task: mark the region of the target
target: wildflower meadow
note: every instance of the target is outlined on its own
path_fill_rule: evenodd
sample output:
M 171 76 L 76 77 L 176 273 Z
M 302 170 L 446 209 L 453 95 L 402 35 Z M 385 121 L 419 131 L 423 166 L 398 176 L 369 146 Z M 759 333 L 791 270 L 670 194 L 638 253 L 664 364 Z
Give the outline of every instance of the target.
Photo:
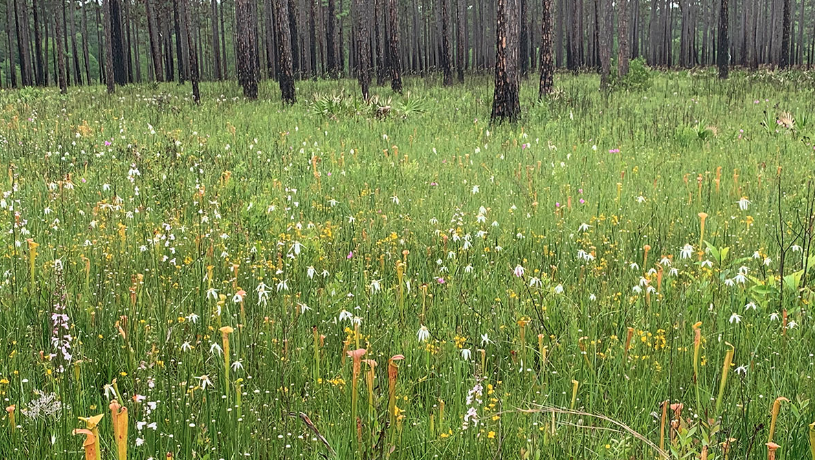
M 521 84 L 522 115 L 516 124 L 489 124 L 492 88 L 488 75 L 448 89 L 412 76 L 404 80 L 404 96 L 373 86 L 368 104 L 355 94 L 353 81 L 297 81 L 298 103 L 284 107 L 274 82 L 261 82 L 258 101 L 247 101 L 235 82 L 203 82 L 198 106 L 185 88 L 172 83 L 126 86 L 109 96 L 104 87 L 36 88 L 0 92 L 0 389 L 0 459 L 188 460 L 259 459 L 815 459 L 815 324 L 813 320 L 815 209 L 815 73 L 734 71 L 726 81 L 706 71 L 652 72 L 648 85 L 598 93 L 597 75 L 557 74 L 554 94 L 538 103 L 535 77 Z

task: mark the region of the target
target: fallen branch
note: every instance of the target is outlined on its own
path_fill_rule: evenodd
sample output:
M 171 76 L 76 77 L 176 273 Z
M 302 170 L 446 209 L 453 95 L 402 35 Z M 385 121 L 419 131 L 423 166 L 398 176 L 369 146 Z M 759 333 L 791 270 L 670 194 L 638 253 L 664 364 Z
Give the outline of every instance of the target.
M 657 453 L 661 458 L 666 459 L 670 458 L 669 454 L 642 435 L 626 425 L 603 415 L 590 413 L 576 410 L 572 410 L 555 407 L 540 406 L 539 408 L 525 409 L 519 408 L 513 411 L 508 412 L 532 413 L 545 413 L 573 415 L 587 417 L 591 417 L 608 422 L 620 428 L 645 444 Z M 584 428 L 598 428 L 596 427 L 584 426 Z
M 332 456 L 336 457 L 336 452 L 330 445 L 326 439 L 318 430 L 314 424 L 306 414 L 302 412 L 300 412 L 297 414 L 299 417 L 314 434 L 325 446 L 329 452 Z M 295 416 L 295 413 L 290 413 L 290 416 Z

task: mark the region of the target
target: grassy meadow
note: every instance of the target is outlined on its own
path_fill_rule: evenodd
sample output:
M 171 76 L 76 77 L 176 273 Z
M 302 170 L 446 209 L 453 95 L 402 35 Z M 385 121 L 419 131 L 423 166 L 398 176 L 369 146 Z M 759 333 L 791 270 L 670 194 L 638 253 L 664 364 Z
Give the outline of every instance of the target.
M 813 316 L 815 209 L 815 73 L 740 73 L 722 83 L 709 71 L 651 74 L 650 86 L 599 94 L 597 75 L 557 75 L 555 96 L 538 104 L 536 77 L 524 82 L 520 124 L 490 126 L 492 87 L 488 76 L 468 77 L 467 84 L 446 88 L 419 78 L 407 79 L 405 97 L 376 86 L 373 107 L 360 103 L 355 81 L 299 81 L 297 105 L 283 107 L 276 83 L 262 82 L 259 102 L 246 102 L 235 83 L 202 83 L 202 105 L 192 104 L 188 85 L 131 86 L 109 97 L 101 87 L 0 92 L 0 395 L 6 408 L 0 420 L 0 458 L 7 459 L 311 459 L 809 459 L 815 434 L 815 324 Z

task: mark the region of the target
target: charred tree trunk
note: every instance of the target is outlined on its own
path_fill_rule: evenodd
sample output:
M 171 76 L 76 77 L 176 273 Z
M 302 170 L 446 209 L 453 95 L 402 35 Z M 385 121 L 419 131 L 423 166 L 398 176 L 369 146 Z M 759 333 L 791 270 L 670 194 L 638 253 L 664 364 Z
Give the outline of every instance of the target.
M 164 80 L 163 61 L 159 33 L 156 23 L 155 14 L 150 0 L 145 0 L 145 4 L 149 39 L 152 57 L 153 71 L 156 80 L 160 82 Z
M 76 39 L 75 6 L 73 2 L 69 3 L 70 24 L 71 44 L 74 75 L 74 80 L 77 85 L 81 85 L 82 83 L 81 68 L 77 43 Z
M 539 99 L 552 92 L 554 80 L 554 68 L 552 44 L 552 25 L 553 21 L 552 6 L 552 0 L 543 0 L 542 11 L 542 17 L 540 59 L 540 78 Z
M 18 88 L 16 66 L 14 56 L 14 52 L 12 47 L 15 42 L 16 28 L 14 20 L 15 14 L 14 9 L 7 6 L 6 10 L 7 16 L 6 25 L 7 43 L 8 69 L 9 83 L 11 88 Z
M 105 77 L 108 94 L 114 94 L 115 90 L 115 78 L 113 52 L 113 39 L 112 37 L 113 21 L 111 5 L 111 0 L 103 0 L 104 16 L 105 50 Z
M 401 65 L 401 59 L 399 51 L 399 34 L 398 11 L 398 0 L 388 0 L 389 4 L 389 12 L 390 20 L 389 27 L 390 35 L 389 40 L 390 54 L 389 58 L 391 81 L 391 86 L 393 91 L 402 94 Z
M 442 52 L 441 61 L 443 73 L 443 82 L 444 86 L 451 86 L 453 82 L 451 64 L 450 28 L 449 0 L 441 0 L 442 26 Z
M 81 3 L 82 16 L 81 19 L 82 39 L 83 55 L 83 59 L 87 83 L 90 85 L 93 82 L 90 74 L 90 60 L 89 45 L 87 21 L 87 4 Z
M 185 3 L 189 0 L 181 0 L 184 12 L 184 23 L 187 40 L 190 64 L 190 71 L 189 76 L 191 83 L 193 95 L 193 100 L 196 104 L 200 103 L 199 78 L 198 60 L 197 55 L 196 46 L 194 42 L 191 25 L 192 20 L 189 6 Z M 254 62 L 254 58 L 252 58 L 252 62 Z
M 381 3 L 381 0 L 373 0 L 374 32 L 373 36 L 374 52 L 374 61 L 376 66 L 377 86 L 382 86 L 385 84 L 384 57 L 384 47 L 382 37 L 382 30 L 383 26 L 381 22 L 382 11 L 380 7 Z
M 457 78 L 460 83 L 464 83 L 464 73 L 466 65 L 466 59 L 468 48 L 466 45 L 466 30 L 465 25 L 467 20 L 466 15 L 466 7 L 465 0 L 455 0 L 457 7 Z
M 186 79 L 186 67 L 184 57 L 184 48 L 182 40 L 181 18 L 179 0 L 173 0 L 172 4 L 173 12 L 173 25 L 175 36 L 175 40 L 177 64 L 176 65 L 178 72 L 178 84 L 183 85 Z
M 509 121 L 516 122 L 520 115 L 519 89 L 520 83 L 517 55 L 519 50 L 518 43 L 519 32 L 518 27 L 519 5 L 517 0 L 496 0 L 497 4 L 496 19 L 496 45 L 495 82 L 494 97 L 491 118 L 493 122 Z
M 317 4 L 315 0 L 309 0 L 310 9 L 309 16 L 309 30 L 310 60 L 311 74 L 312 78 L 316 80 L 318 74 L 317 53 L 317 35 L 316 28 Z
M 237 0 L 235 4 L 235 20 L 237 28 L 236 32 L 237 66 L 238 80 L 243 89 L 244 96 L 252 100 L 257 99 L 258 91 L 258 82 L 256 76 L 257 74 L 254 68 L 256 61 L 253 54 L 251 34 L 254 32 L 251 22 L 251 12 L 249 0 Z
M 42 43 L 40 31 L 41 26 L 39 18 L 39 9 L 38 0 L 33 0 L 32 7 L 34 27 L 34 55 L 36 66 L 36 84 L 39 86 L 46 86 L 47 82 L 44 77 L 45 77 L 44 64 L 42 50 Z
M 529 70 L 529 37 L 527 25 L 528 15 L 528 2 L 531 0 L 520 0 L 520 12 L 519 27 L 520 31 L 519 44 L 519 67 L 520 75 L 525 78 L 527 77 Z
M 277 27 L 278 65 L 279 81 L 282 99 L 285 104 L 293 104 L 296 100 L 293 69 L 291 47 L 291 40 L 289 26 L 289 17 L 288 4 L 287 0 L 274 0 L 275 5 L 276 23 Z
M 211 43 L 213 55 L 213 72 L 215 80 L 220 80 L 223 78 L 220 47 L 220 41 L 218 23 L 218 0 L 211 0 L 211 21 L 212 43 Z
M 15 7 L 16 23 L 17 29 L 18 53 L 20 65 L 21 77 L 23 86 L 33 86 L 35 82 L 30 46 L 29 26 L 29 22 L 26 0 L 12 0 L 7 1 L 7 8 Z
M 299 44 L 298 23 L 297 17 L 298 15 L 295 0 L 288 0 L 288 12 L 289 34 L 291 38 L 291 45 L 290 43 L 293 69 L 293 75 L 298 79 L 302 77 L 301 52 Z
M 719 19 L 718 48 L 718 61 L 719 79 L 727 79 L 729 75 L 729 45 L 728 24 L 729 20 L 728 5 L 728 0 L 721 0 Z
M 119 0 L 109 0 L 110 18 L 110 26 L 111 30 L 110 45 L 113 56 L 113 70 L 115 83 L 122 86 L 128 83 L 127 73 L 126 56 L 123 41 L 124 41 L 121 24 L 121 13 Z
M 600 0 L 602 12 L 601 11 L 600 47 L 601 77 L 600 90 L 606 90 L 609 86 L 611 49 L 612 45 L 611 40 L 613 36 L 613 25 L 611 0 Z
M 327 51 L 328 73 L 331 78 L 338 78 L 339 74 L 337 60 L 336 29 L 337 16 L 336 7 L 336 0 L 328 0 L 328 5 L 326 31 L 326 45 Z
M 370 56 L 370 44 L 367 23 L 367 18 L 364 0 L 354 0 L 354 13 L 356 17 L 357 28 L 355 32 L 356 34 L 356 53 L 357 73 L 363 97 L 366 101 L 369 99 L 370 75 L 370 66 L 369 62 Z
M 67 46 L 67 42 L 63 44 L 64 33 L 63 35 L 64 26 L 62 23 L 63 19 L 59 13 L 54 16 L 55 28 L 54 33 L 56 41 L 57 61 L 58 65 L 57 70 L 57 79 L 61 94 L 67 94 L 67 75 L 65 54 L 65 50 L 64 46 Z
M 628 23 L 628 11 L 627 6 L 628 0 L 617 0 L 619 6 L 618 21 L 619 30 L 618 31 L 618 73 L 621 78 L 627 75 L 629 68 L 630 51 L 629 48 Z
M 781 69 L 786 69 L 789 65 L 790 61 L 791 25 L 791 0 L 783 0 L 782 27 L 781 52 L 780 55 L 779 65 Z

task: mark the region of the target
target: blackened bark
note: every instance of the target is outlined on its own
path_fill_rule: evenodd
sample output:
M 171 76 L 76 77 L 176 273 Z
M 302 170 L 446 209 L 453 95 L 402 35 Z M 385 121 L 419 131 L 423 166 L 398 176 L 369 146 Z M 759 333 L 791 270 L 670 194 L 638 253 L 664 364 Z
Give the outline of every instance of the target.
M 390 20 L 389 25 L 390 37 L 389 41 L 390 53 L 389 59 L 391 79 L 391 86 L 393 91 L 402 94 L 401 65 L 401 59 L 399 51 L 399 34 L 398 11 L 398 0 L 388 0 L 389 4 L 389 12 Z
M 110 35 L 110 45 L 113 56 L 113 72 L 115 83 L 121 86 L 127 84 L 127 70 L 125 49 L 123 43 L 123 36 L 121 22 L 120 0 L 109 0 L 111 37 Z
M 457 7 L 456 9 L 457 13 L 457 75 L 459 83 L 464 83 L 464 74 L 466 63 L 466 57 L 468 50 L 466 44 L 465 32 L 466 16 L 466 7 L 465 0 L 455 0 Z
M 519 55 L 519 64 L 521 76 L 525 78 L 528 74 L 529 70 L 529 37 L 527 25 L 528 11 L 528 2 L 531 0 L 520 0 L 520 32 Z
M 552 7 L 552 0 L 543 0 L 542 11 L 542 16 L 540 60 L 540 70 L 541 74 L 540 79 L 539 98 L 542 98 L 553 91 L 554 69 L 553 55 L 552 48 L 552 24 L 553 20 Z
M 237 68 L 238 80 L 243 89 L 244 96 L 252 100 L 257 99 L 258 89 L 257 73 L 254 68 L 256 61 L 254 57 L 251 36 L 255 31 L 251 24 L 251 12 L 249 0 L 237 0 L 235 3 L 235 21 L 237 29 L 236 32 Z
M 87 22 L 87 5 L 81 2 L 81 9 L 82 13 L 81 20 L 82 37 L 83 57 L 85 71 L 87 83 L 90 85 L 93 82 L 90 74 L 90 61 L 89 44 Z
M 74 80 L 77 85 L 81 85 L 82 81 L 80 61 L 76 38 L 75 9 L 75 5 L 72 3 L 69 4 L 70 24 L 71 44 L 74 75 Z
M 630 55 L 628 29 L 628 11 L 627 6 L 628 0 L 616 0 L 619 6 L 618 23 L 619 28 L 618 33 L 618 72 L 620 77 L 624 77 L 627 75 L 629 68 L 629 61 Z
M 67 46 L 67 43 L 63 44 L 63 40 L 64 34 L 63 35 L 64 26 L 62 22 L 65 18 L 58 14 L 54 16 L 55 24 L 55 32 L 58 68 L 57 69 L 57 79 L 61 94 L 67 94 L 67 76 L 65 55 L 64 46 Z
M 385 77 L 383 52 L 383 45 L 381 35 L 382 29 L 382 25 L 380 20 L 381 16 L 381 10 L 379 7 L 381 0 L 370 0 L 373 4 L 373 9 L 372 13 L 373 17 L 374 27 L 372 38 L 373 46 L 373 60 L 371 61 L 376 68 L 376 85 L 380 86 L 384 85 Z
M 17 88 L 17 75 L 13 49 L 12 47 L 15 42 L 16 31 L 16 27 L 14 19 L 15 15 L 14 9 L 7 6 L 6 10 L 7 16 L 6 24 L 7 44 L 8 74 L 11 88 Z
M 370 75 L 370 39 L 367 24 L 368 18 L 364 0 L 354 0 L 354 13 L 356 17 L 357 26 L 356 33 L 356 53 L 357 73 L 363 97 L 366 101 L 369 99 Z
M 310 55 L 310 60 L 311 74 L 312 78 L 316 80 L 318 74 L 317 55 L 317 38 L 316 27 L 317 5 L 316 0 L 308 0 L 310 5 L 309 22 L 309 33 Z
M 789 66 L 790 58 L 791 27 L 791 0 L 783 0 L 782 32 L 781 49 L 781 54 L 779 62 L 780 69 L 785 69 Z
M 199 77 L 198 61 L 196 47 L 193 38 L 191 27 L 192 20 L 189 6 L 185 3 L 189 0 L 181 0 L 185 14 L 184 19 L 184 23 L 187 40 L 190 64 L 190 78 L 193 94 L 193 101 L 200 104 Z
M 44 64 L 42 50 L 42 43 L 40 31 L 41 26 L 39 18 L 39 11 L 38 0 L 33 0 L 32 8 L 34 27 L 34 56 L 36 67 L 36 84 L 39 86 L 44 86 L 48 84 L 45 80 Z
M 518 41 L 519 32 L 518 30 L 519 0 L 496 0 L 497 4 L 496 19 L 496 43 L 495 82 L 494 97 L 491 118 L 493 122 L 509 121 L 516 122 L 520 114 L 519 89 L 520 82 L 517 65 Z
M 443 82 L 444 86 L 449 86 L 453 84 L 451 64 L 450 25 L 449 2 L 451 0 L 441 0 L 442 26 L 442 54 L 441 58 L 442 64 L 442 68 L 444 77 Z
M 184 49 L 182 39 L 181 18 L 179 0 L 173 0 L 172 4 L 173 10 L 173 24 L 175 35 L 175 42 L 177 59 L 178 79 L 178 84 L 183 85 L 186 79 L 186 67 L 184 59 Z
M 115 90 L 115 78 L 113 52 L 113 37 L 112 39 L 113 20 L 111 6 L 111 0 L 103 0 L 104 17 L 105 49 L 105 55 L 104 59 L 105 65 L 105 77 L 108 94 L 114 94 Z
M 600 0 L 601 6 L 600 37 L 600 48 L 601 76 L 600 89 L 603 90 L 607 89 L 609 84 L 611 48 L 612 46 L 611 39 L 613 35 L 612 8 L 611 4 L 612 0 Z
M 298 21 L 297 17 L 298 17 L 297 5 L 294 0 L 288 0 L 288 11 L 289 33 L 291 41 L 291 54 L 292 58 L 293 74 L 295 78 L 300 79 L 302 76 L 301 53 L 299 42 Z
M 296 102 L 295 86 L 294 81 L 289 23 L 289 17 L 288 4 L 287 0 L 274 0 L 275 8 L 277 30 L 278 62 L 279 83 L 281 91 L 282 101 L 287 104 L 292 104 Z
M 728 13 L 728 0 L 721 0 L 719 19 L 718 50 L 717 54 L 718 62 L 719 78 L 723 79 L 727 79 L 729 75 L 729 46 L 728 23 L 729 16 Z
M 149 39 L 152 57 L 153 71 L 156 80 L 160 82 L 164 81 L 163 58 L 162 54 L 158 28 L 156 24 L 155 12 L 152 5 L 151 0 L 145 0 L 145 4 Z
M 328 5 L 326 31 L 327 51 L 328 71 L 330 78 L 337 78 L 339 73 L 338 69 L 337 60 L 336 31 L 336 24 L 337 20 L 336 15 L 336 0 L 328 0 Z
M 211 44 L 213 52 L 213 73 L 216 80 L 220 80 L 223 78 L 220 48 L 220 41 L 218 23 L 218 0 L 211 0 L 211 24 L 212 42 Z
M 13 0 L 14 5 L 12 5 L 12 1 L 7 2 L 7 8 L 15 6 L 15 10 L 17 31 L 18 49 L 21 77 L 23 86 L 33 86 L 35 82 L 30 46 L 29 26 L 29 22 L 26 0 Z

